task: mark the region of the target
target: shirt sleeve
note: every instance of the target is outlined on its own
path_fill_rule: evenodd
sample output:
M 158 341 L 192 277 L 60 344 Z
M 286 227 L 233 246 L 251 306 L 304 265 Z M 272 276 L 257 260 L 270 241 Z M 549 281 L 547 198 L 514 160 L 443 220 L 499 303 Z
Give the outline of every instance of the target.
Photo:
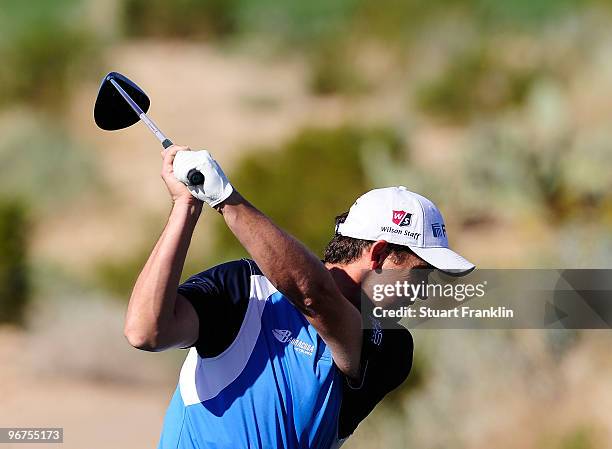
M 193 344 L 201 357 L 213 357 L 220 354 L 229 347 L 236 337 L 241 326 L 248 306 L 250 290 L 250 278 L 252 274 L 258 274 L 259 270 L 253 261 L 242 259 L 218 265 L 202 272 L 192 276 L 179 286 L 178 293 L 187 299 L 195 309 L 199 320 L 199 335 L 197 341 Z
M 364 329 L 363 334 L 363 339 L 361 363 L 361 378 L 355 382 L 344 377 L 343 395 L 339 419 L 339 429 L 338 436 L 342 439 L 351 435 L 362 420 L 366 418 L 373 409 L 384 397 L 388 393 L 403 383 L 411 370 L 413 357 L 413 340 L 409 331 L 399 325 L 397 328 L 387 329 Z

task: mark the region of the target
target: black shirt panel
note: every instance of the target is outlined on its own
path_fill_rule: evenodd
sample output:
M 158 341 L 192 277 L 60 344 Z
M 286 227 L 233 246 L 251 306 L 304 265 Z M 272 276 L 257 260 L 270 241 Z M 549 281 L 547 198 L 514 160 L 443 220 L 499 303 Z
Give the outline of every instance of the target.
M 339 438 L 343 439 L 351 435 L 359 424 L 389 392 L 401 385 L 407 377 L 412 367 L 413 353 L 413 341 L 412 336 L 408 330 L 398 325 L 390 329 L 377 328 L 364 330 L 361 363 L 361 380 L 355 381 L 344 377 L 343 395 L 339 419 Z
M 185 297 L 193 306 L 199 318 L 199 338 L 194 344 L 200 357 L 214 357 L 220 354 L 229 347 L 236 337 L 241 326 L 248 306 L 250 291 L 250 277 L 261 273 L 253 261 L 242 259 L 221 264 L 192 276 L 179 286 L 178 293 Z

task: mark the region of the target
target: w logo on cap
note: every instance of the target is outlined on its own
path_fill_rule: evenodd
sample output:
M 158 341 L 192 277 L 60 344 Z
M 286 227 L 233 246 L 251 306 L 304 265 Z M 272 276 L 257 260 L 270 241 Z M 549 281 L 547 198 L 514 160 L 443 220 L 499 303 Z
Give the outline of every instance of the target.
M 411 218 L 412 214 L 405 212 L 407 211 L 399 210 L 393 210 L 392 213 L 392 222 L 397 225 L 402 226 L 409 226 L 411 222 Z

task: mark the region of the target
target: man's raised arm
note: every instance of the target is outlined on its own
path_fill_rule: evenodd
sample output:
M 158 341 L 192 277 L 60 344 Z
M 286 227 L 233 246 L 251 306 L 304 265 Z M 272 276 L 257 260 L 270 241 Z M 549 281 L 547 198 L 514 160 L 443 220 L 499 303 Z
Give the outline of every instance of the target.
M 351 377 L 358 377 L 362 341 L 361 320 L 359 311 L 342 295 L 329 272 L 321 261 L 300 242 L 277 226 L 266 216 L 247 201 L 239 193 L 235 192 L 217 208 L 222 214 L 229 228 L 253 258 L 264 274 L 280 292 L 286 295 L 297 308 L 301 311 L 331 349 L 335 363 L 342 372 Z
M 301 243 L 274 224 L 271 220 L 242 197 L 238 192 L 234 191 L 222 170 L 207 152 L 203 151 L 198 154 L 187 154 L 179 153 L 175 162 L 175 172 L 180 180 L 185 178 L 190 167 L 195 167 L 205 175 L 204 186 L 189 187 L 192 193 L 218 210 L 223 216 L 227 225 L 258 265 L 263 273 L 279 291 L 286 295 L 314 327 L 331 350 L 334 361 L 341 371 L 351 377 L 358 377 L 362 341 L 361 320 L 359 311 L 342 295 L 329 272 L 320 260 Z
M 162 153 L 163 162 L 162 176 L 172 198 L 173 204 L 172 210 L 166 226 L 137 280 L 131 296 L 125 321 L 124 333 L 131 345 L 140 349 L 151 351 L 159 351 L 172 348 L 189 346 L 196 341 L 199 330 L 198 318 L 196 312 L 186 299 L 176 293 L 187 252 L 193 232 L 202 208 L 202 203 L 191 195 L 186 187 L 174 177 L 172 163 L 177 151 L 189 149 L 185 147 L 174 146 Z

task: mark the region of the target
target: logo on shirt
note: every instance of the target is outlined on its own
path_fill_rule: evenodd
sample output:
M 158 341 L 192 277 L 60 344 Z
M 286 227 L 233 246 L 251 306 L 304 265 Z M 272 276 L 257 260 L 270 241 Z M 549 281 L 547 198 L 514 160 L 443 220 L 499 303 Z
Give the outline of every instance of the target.
M 283 343 L 287 343 L 293 346 L 296 351 L 311 356 L 314 352 L 314 346 L 301 340 L 292 337 L 292 332 L 289 330 L 277 329 L 273 329 L 272 332 L 274 336 L 279 342 Z
M 380 321 L 372 317 L 370 317 L 370 319 L 372 327 L 372 332 L 370 337 L 370 341 L 374 344 L 378 346 L 381 344 L 383 336 L 382 330 L 382 326 Z
M 397 225 L 402 226 L 409 226 L 411 222 L 411 218 L 412 214 L 402 210 L 393 210 L 392 213 L 392 222 Z
M 279 342 L 284 343 L 288 343 L 291 338 L 291 331 L 287 330 L 273 329 L 272 332 L 273 334 Z

